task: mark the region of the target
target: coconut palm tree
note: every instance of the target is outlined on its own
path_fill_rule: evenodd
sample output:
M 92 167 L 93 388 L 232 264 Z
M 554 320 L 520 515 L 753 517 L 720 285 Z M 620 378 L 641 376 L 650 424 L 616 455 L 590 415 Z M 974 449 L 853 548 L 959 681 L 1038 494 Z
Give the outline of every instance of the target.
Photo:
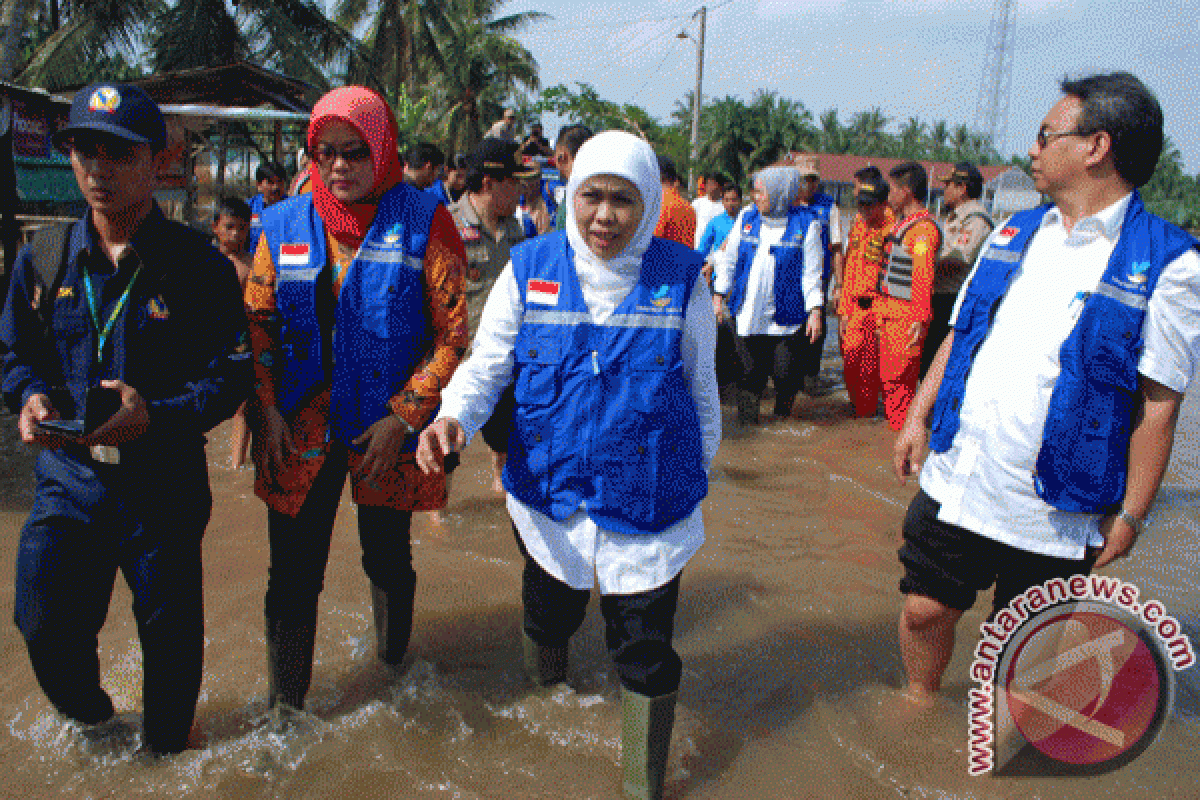
M 161 0 L 75 0 L 63 9 L 62 24 L 39 46 L 18 76 L 18 81 L 26 85 L 36 85 L 53 89 L 75 83 L 84 83 L 97 78 L 97 64 L 113 64 L 115 57 L 127 57 L 130 62 L 134 61 L 149 24 L 166 10 Z

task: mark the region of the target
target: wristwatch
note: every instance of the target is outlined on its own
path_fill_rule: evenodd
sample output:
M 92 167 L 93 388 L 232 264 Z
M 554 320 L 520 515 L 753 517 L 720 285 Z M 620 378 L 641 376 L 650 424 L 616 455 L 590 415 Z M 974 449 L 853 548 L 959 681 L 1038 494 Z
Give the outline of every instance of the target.
M 1137 517 L 1122 507 L 1119 512 L 1115 516 L 1120 519 L 1132 528 L 1136 536 L 1141 536 L 1144 521 L 1144 517 Z

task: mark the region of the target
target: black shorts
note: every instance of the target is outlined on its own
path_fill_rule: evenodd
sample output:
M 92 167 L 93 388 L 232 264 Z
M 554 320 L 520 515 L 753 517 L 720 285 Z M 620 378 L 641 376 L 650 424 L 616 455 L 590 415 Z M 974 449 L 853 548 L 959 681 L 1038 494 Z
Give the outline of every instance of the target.
M 515 394 L 514 385 L 509 385 L 501 395 L 491 416 L 481 429 L 482 436 L 488 447 L 494 452 L 503 454 L 507 452 L 510 437 L 513 424 L 513 418 L 515 410 Z
M 974 605 L 977 593 L 996 584 L 993 614 L 1027 589 L 1056 577 L 1067 578 L 1073 575 L 1089 573 L 1099 551 L 1090 550 L 1079 560 L 1054 557 L 1022 550 L 936 519 L 940 504 L 920 489 L 909 506 L 903 528 L 904 543 L 897 552 L 906 572 L 900 583 L 901 593 L 928 596 L 951 608 L 965 612 Z

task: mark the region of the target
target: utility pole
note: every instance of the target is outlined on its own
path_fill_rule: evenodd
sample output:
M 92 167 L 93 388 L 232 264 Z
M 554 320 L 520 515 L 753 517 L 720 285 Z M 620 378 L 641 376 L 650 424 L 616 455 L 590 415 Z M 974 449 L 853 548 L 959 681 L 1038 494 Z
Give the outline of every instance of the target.
M 690 19 L 695 20 L 699 17 L 699 39 L 695 38 L 685 29 L 676 35 L 679 39 L 691 39 L 697 50 L 696 75 L 696 82 L 693 100 L 689 174 L 689 195 L 693 195 L 696 190 L 696 163 L 698 156 L 698 144 L 702 91 L 703 62 L 706 24 L 706 7 L 702 6 Z

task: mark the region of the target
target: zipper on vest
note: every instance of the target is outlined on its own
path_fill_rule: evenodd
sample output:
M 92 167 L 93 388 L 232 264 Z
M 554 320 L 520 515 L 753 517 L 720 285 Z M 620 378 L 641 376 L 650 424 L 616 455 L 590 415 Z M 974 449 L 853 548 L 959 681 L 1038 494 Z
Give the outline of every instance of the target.
M 600 375 L 601 371 L 598 359 L 598 353 L 595 349 L 591 353 L 591 358 L 593 371 L 594 375 Z

